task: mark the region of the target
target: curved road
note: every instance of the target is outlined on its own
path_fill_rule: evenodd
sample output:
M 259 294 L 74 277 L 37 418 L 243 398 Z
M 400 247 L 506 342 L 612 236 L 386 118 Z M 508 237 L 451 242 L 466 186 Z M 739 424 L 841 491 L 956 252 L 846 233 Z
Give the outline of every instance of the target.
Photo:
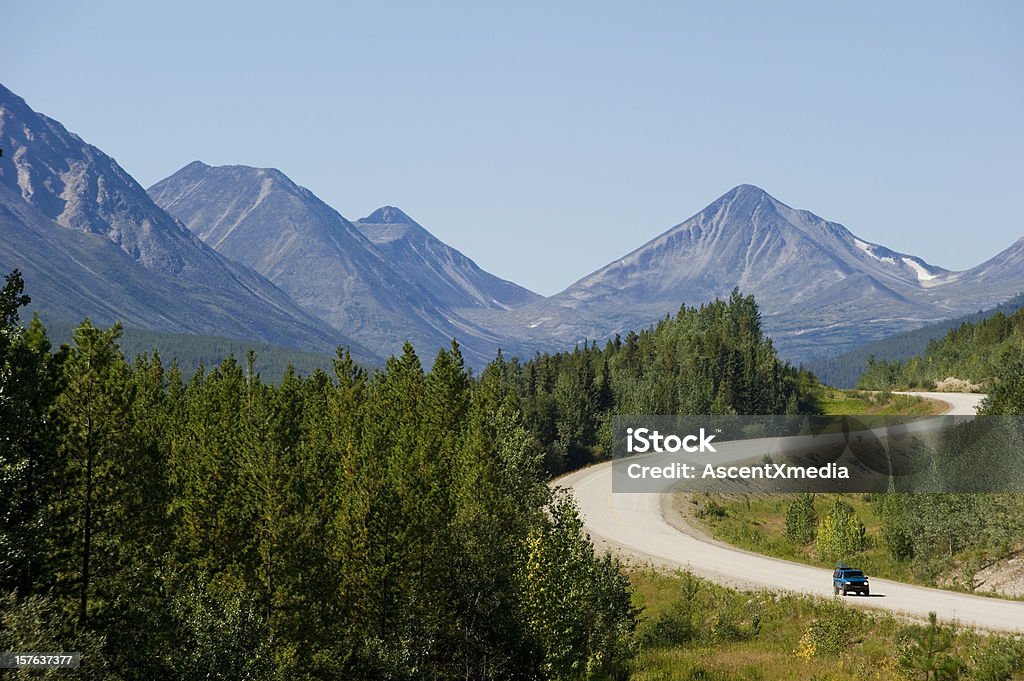
M 572 490 L 589 534 L 596 544 L 616 551 L 622 555 L 672 568 L 685 569 L 718 582 L 738 587 L 768 588 L 832 597 L 831 571 L 751 553 L 710 539 L 695 531 L 682 531 L 671 524 L 663 511 L 663 503 L 672 496 L 665 493 L 612 493 L 612 469 L 609 461 L 560 477 L 554 484 Z M 922 618 L 933 610 L 943 619 L 993 630 L 1024 631 L 1024 603 L 969 595 L 871 578 L 872 597 L 847 597 L 849 604 L 883 609 Z M 947 414 L 974 414 L 982 396 L 974 394 L 912 393 L 949 403 Z

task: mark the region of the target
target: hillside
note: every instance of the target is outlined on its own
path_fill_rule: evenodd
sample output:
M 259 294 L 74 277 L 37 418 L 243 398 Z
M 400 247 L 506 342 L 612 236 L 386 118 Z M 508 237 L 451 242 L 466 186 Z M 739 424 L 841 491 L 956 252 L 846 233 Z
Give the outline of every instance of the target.
M 1018 305 L 1016 311 L 1009 313 L 999 311 L 976 322 L 963 322 L 940 338 L 929 342 L 923 354 L 903 361 L 895 360 L 869 359 L 857 385 L 865 389 L 920 388 L 932 389 L 943 380 L 951 377 L 979 385 L 984 389 L 992 386 L 993 379 L 999 378 L 1014 361 L 1019 362 L 1024 350 L 1024 308 Z
M 867 344 L 833 357 L 819 359 L 804 363 L 802 367 L 814 373 L 823 384 L 844 388 L 853 388 L 865 370 L 869 358 L 888 362 L 909 360 L 913 357 L 924 354 L 930 342 L 941 338 L 965 323 L 977 323 L 998 313 L 1009 315 L 1024 307 L 1024 293 L 991 309 L 947 320 L 909 331 L 902 332 Z
M 226 358 L 233 355 L 238 361 L 242 362 L 251 348 L 255 353 L 254 369 L 268 382 L 277 382 L 290 364 L 299 375 L 308 375 L 317 369 L 333 372 L 333 355 L 306 352 L 287 347 L 223 337 L 168 333 L 127 327 L 119 340 L 121 350 L 126 358 L 131 361 L 141 354 L 153 355 L 155 350 L 167 365 L 174 361 L 187 379 L 201 366 L 208 369 L 218 366 Z M 82 323 L 49 318 L 43 320 L 51 340 L 56 345 L 71 342 L 74 330 Z

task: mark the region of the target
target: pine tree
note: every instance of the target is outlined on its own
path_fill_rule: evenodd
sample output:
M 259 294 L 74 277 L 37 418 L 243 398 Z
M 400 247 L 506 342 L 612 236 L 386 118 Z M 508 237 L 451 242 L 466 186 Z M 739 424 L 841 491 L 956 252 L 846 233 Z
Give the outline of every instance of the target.
M 103 580 L 118 563 L 122 550 L 118 535 L 119 521 L 128 520 L 123 499 L 137 479 L 126 479 L 120 475 L 135 449 L 131 442 L 132 420 L 130 407 L 133 396 L 129 387 L 129 370 L 116 344 L 122 330 L 119 324 L 106 331 L 94 327 L 87 318 L 73 334 L 73 346 L 64 367 L 66 386 L 58 402 L 67 430 L 61 447 L 67 462 L 68 487 L 63 491 L 63 510 L 72 534 L 63 546 L 73 549 L 73 566 L 68 564 L 66 577 L 74 580 L 79 596 L 78 618 L 84 624 L 92 611 L 91 604 L 96 600 L 102 603 L 113 595 L 105 590 Z
M 900 653 L 898 661 L 901 668 L 926 681 L 942 681 L 960 678 L 961 663 L 953 653 L 952 631 L 938 623 L 936 613 L 930 611 L 928 625 L 917 630 L 909 644 Z
M 26 331 L 20 324 L 18 310 L 29 302 L 20 273 L 16 270 L 6 277 L 6 283 L 0 294 L 0 591 L 15 590 L 21 595 L 53 586 L 52 565 L 47 565 L 46 552 L 47 537 L 54 529 L 51 504 L 60 483 L 60 470 L 56 446 L 60 430 L 60 423 L 53 406 L 61 389 L 63 353 L 52 355 L 45 330 L 36 316 Z

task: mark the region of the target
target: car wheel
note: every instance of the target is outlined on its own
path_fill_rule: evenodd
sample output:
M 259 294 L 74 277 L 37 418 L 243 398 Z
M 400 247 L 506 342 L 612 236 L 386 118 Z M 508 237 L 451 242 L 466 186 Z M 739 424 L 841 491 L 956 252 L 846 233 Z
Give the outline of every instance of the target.
M 846 588 L 844 587 L 842 590 L 842 594 L 843 596 L 847 596 L 848 594 L 848 592 Z
M 864 593 L 862 594 L 866 597 L 870 596 L 870 592 L 869 589 L 865 589 Z

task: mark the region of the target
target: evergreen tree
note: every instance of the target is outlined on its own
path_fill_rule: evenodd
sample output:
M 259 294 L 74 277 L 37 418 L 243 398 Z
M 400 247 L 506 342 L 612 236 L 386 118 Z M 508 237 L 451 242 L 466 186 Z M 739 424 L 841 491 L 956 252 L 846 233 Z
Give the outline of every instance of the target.
M 1024 412 L 1024 347 L 1019 352 L 1007 357 L 1005 362 L 998 368 L 994 382 L 989 394 L 982 403 L 978 413 L 1023 416 Z
M 911 640 L 900 653 L 898 660 L 900 667 L 910 673 L 913 678 L 919 678 L 925 681 L 945 681 L 959 678 L 962 665 L 952 651 L 952 634 L 951 630 L 938 624 L 936 613 L 930 612 L 928 626 L 917 628 Z
M 54 528 L 51 503 L 60 483 L 60 467 L 56 452 L 61 425 L 53 407 L 61 389 L 63 353 L 52 355 L 47 335 L 38 318 L 34 318 L 27 330 L 21 327 L 18 310 L 29 303 L 20 273 L 16 270 L 7 276 L 5 285 L 0 294 L 0 592 L 13 590 L 24 596 L 34 589 L 53 586 L 54 575 L 46 557 L 47 538 Z

